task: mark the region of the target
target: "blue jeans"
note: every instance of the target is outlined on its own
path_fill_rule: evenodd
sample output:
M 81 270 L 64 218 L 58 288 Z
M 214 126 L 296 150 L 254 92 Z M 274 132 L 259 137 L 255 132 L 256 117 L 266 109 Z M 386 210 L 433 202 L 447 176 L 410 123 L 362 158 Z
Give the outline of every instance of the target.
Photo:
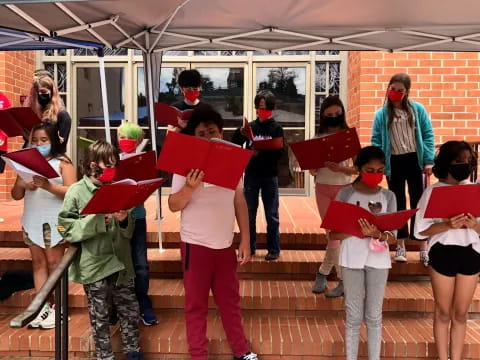
M 141 313 L 143 313 L 148 310 L 152 310 L 152 303 L 148 296 L 150 274 L 149 276 L 149 267 L 147 257 L 147 243 L 146 239 L 147 235 L 146 230 L 146 221 L 145 217 L 140 219 L 135 219 L 135 227 L 131 241 L 131 247 L 132 259 L 135 272 L 135 290 Z
M 267 226 L 267 248 L 269 253 L 278 254 L 280 251 L 279 214 L 279 194 L 278 177 L 263 177 L 250 174 L 246 174 L 244 181 L 244 192 L 248 208 L 249 217 L 250 239 L 250 244 L 252 255 L 256 249 L 256 218 L 259 201 L 259 195 L 261 191 L 262 200 L 264 207 Z

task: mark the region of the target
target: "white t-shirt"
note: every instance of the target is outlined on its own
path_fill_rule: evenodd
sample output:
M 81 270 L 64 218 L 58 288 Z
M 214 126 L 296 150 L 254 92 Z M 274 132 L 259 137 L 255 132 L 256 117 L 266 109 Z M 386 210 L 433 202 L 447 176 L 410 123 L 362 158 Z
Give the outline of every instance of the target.
M 431 236 L 428 241 L 428 251 L 436 243 L 438 242 L 444 245 L 455 245 L 467 247 L 471 244 L 474 250 L 480 253 L 480 242 L 479 235 L 474 229 L 453 229 Z M 420 233 L 428 229 L 433 224 L 442 222 L 442 219 L 437 219 L 425 218 L 424 216 L 433 188 L 443 186 L 452 186 L 443 182 L 439 182 L 432 185 L 425 190 L 418 204 L 419 210 L 416 215 L 414 231 L 415 235 L 418 239 L 426 239 L 429 237 L 420 235 Z M 466 182 L 461 185 L 470 184 L 470 182 Z
M 391 268 L 391 261 L 389 251 L 381 252 L 375 252 L 369 249 L 370 238 L 360 238 L 352 236 L 341 241 L 339 263 L 341 266 L 353 269 L 362 269 L 369 267 L 379 269 L 387 269 Z M 337 200 L 353 204 L 359 206 L 376 214 L 395 212 L 397 208 L 395 196 L 391 191 L 383 188 L 375 194 L 366 194 L 355 191 L 352 186 L 347 186 L 338 193 Z
M 225 249 L 232 245 L 234 233 L 235 216 L 234 201 L 235 191 L 233 190 L 205 183 L 201 183 L 199 187 L 194 191 L 188 203 L 181 212 L 181 225 L 180 234 L 182 242 L 203 246 L 214 249 Z M 176 193 L 182 189 L 186 182 L 186 178 L 174 173 L 172 181 L 172 194 Z M 243 187 L 240 182 L 239 188 Z

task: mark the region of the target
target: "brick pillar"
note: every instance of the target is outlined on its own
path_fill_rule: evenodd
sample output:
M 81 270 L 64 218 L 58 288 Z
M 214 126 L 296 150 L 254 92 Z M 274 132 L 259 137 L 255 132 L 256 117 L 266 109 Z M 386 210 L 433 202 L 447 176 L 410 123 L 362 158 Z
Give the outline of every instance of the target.
M 35 56 L 33 51 L 0 51 L 0 89 L 9 99 L 13 106 L 20 106 L 19 96 L 28 94 L 30 90 L 32 79 L 32 75 L 35 68 Z M 10 190 L 15 180 L 16 176 L 14 172 L 7 167 L 4 173 L 0 175 L 0 202 L 8 200 L 11 200 L 10 194 Z M 23 142 L 21 138 L 9 138 L 9 151 L 13 151 L 21 148 Z

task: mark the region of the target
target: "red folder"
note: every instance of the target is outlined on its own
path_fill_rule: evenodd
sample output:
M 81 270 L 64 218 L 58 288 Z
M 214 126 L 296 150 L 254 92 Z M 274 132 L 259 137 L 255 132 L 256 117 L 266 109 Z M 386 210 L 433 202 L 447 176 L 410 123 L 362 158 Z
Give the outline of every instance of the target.
M 56 178 L 60 176 L 40 153 L 37 149 L 33 148 L 28 148 L 17 151 L 8 153 L 3 156 L 22 165 L 27 168 L 34 171 L 44 177 L 49 179 Z
M 361 230 L 358 220 L 362 218 L 366 219 L 369 223 L 377 226 L 380 231 L 392 231 L 402 228 L 408 221 L 419 209 L 406 210 L 398 212 L 375 215 L 363 208 L 352 204 L 338 201 L 332 201 L 329 206 L 324 219 L 323 219 L 321 227 L 330 230 L 345 233 L 362 238 L 364 237 Z
M 140 181 L 152 179 L 159 177 L 155 168 L 156 164 L 156 157 L 154 151 L 150 151 L 143 153 L 139 154 L 120 160 L 120 161 L 116 169 L 116 174 L 114 180 L 115 181 L 126 179 L 131 179 L 135 181 Z
M 326 162 L 333 162 L 337 163 L 351 158 L 357 155 L 361 147 L 356 128 L 351 128 L 340 132 L 323 137 L 289 144 L 297 159 L 302 170 L 316 169 L 324 167 Z
M 25 131 L 29 132 L 33 127 L 41 122 L 41 121 L 38 117 L 33 111 L 30 107 L 14 107 L 4 110 L 0 110 L 0 129 L 4 131 L 8 136 L 8 137 L 23 136 Z
M 247 138 L 251 141 L 255 140 L 254 139 L 253 132 L 251 127 L 247 119 L 245 117 L 244 120 L 243 126 L 244 128 L 247 132 Z
M 144 203 L 152 193 L 160 187 L 167 179 L 159 178 L 144 181 L 136 182 L 130 179 L 122 180 L 122 181 L 111 184 L 102 185 L 96 192 L 81 212 L 81 215 L 96 214 L 108 214 L 123 210 L 127 210 Z
M 190 116 L 194 109 L 189 109 L 182 111 L 174 107 L 164 103 L 155 103 L 155 118 L 157 122 L 177 127 L 181 127 L 178 123 L 178 118 L 185 120 L 189 120 Z
M 253 147 L 251 147 L 255 150 L 278 150 L 282 149 L 284 145 L 283 142 L 283 137 L 275 137 L 277 138 L 273 138 L 264 140 L 261 139 L 253 141 Z
M 480 184 L 470 184 L 466 185 L 453 185 L 434 187 L 431 194 L 424 217 L 427 218 L 440 218 L 445 219 L 453 217 L 457 215 L 469 213 L 476 217 L 480 217 Z
M 203 139 L 174 132 L 168 132 L 161 152 L 157 164 L 157 168 L 169 172 L 184 176 L 186 176 L 191 169 L 200 169 L 204 171 L 205 175 L 203 181 L 215 185 L 235 190 L 250 159 L 253 153 L 252 151 L 243 149 L 231 143 L 225 141 L 214 139 L 210 141 Z

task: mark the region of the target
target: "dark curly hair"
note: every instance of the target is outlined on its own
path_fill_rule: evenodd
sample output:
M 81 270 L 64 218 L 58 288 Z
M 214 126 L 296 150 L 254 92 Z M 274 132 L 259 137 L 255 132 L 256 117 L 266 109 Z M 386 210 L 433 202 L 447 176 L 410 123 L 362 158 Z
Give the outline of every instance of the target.
M 194 109 L 188 121 L 187 125 L 182 131 L 183 134 L 191 135 L 195 135 L 195 129 L 201 124 L 207 125 L 214 124 L 218 127 L 219 131 L 222 132 L 224 125 L 224 121 L 222 117 L 219 112 L 214 109 L 211 105 L 201 103 Z
M 452 163 L 459 158 L 462 152 L 469 151 L 471 155 L 470 163 L 473 167 L 477 167 L 477 154 L 473 150 L 470 144 L 464 141 L 459 141 L 453 140 L 447 142 L 440 146 L 439 150 L 434 162 L 434 165 L 432 170 L 434 175 L 439 179 L 443 179 L 447 178 L 449 172 L 449 168 Z

